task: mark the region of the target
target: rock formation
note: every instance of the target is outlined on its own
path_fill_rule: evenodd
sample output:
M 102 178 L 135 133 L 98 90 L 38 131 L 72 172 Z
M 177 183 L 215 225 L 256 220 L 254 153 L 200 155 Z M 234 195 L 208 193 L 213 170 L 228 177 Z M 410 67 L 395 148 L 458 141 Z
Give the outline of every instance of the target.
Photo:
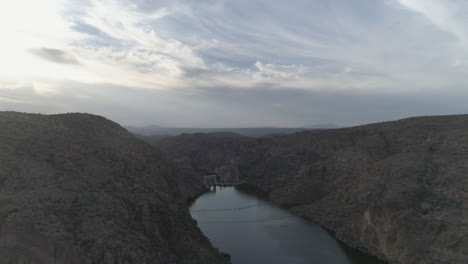
M 0 112 L 0 264 L 84 264 L 111 264 L 228 263 L 225 257 L 217 251 L 201 233 L 190 216 L 184 200 L 199 187 L 181 189 L 177 182 L 186 176 L 161 154 L 148 144 L 136 138 L 118 125 L 101 117 L 85 114 L 40 115 Z
M 341 129 L 302 132 L 291 135 L 256 139 L 244 137 L 230 137 L 225 143 L 222 138 L 217 138 L 218 142 L 210 143 L 214 135 L 181 136 L 155 143 L 173 157 L 188 158 L 195 169 L 208 169 L 212 171 L 237 171 L 241 180 L 264 190 L 272 200 L 291 207 L 291 211 L 313 220 L 334 231 L 337 237 L 348 244 L 393 263 L 422 264 L 468 264 L 468 115 L 453 116 L 422 117 Z

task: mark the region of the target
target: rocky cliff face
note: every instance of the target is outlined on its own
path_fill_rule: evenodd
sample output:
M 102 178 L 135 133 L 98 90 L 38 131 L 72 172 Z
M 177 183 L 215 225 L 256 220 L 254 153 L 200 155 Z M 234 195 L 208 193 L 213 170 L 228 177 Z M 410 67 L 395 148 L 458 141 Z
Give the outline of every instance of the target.
M 135 138 L 120 126 L 101 117 L 83 114 L 71 114 L 46 116 L 5 112 L 0 112 L 0 263 L 48 263 L 78 264 L 87 263 L 128 263 L 162 263 L 228 263 L 201 233 L 190 216 L 183 197 L 194 190 L 182 190 L 176 181 L 185 176 L 160 153 L 147 144 Z
M 411 118 L 394 122 L 389 122 L 344 129 L 305 132 L 287 136 L 257 139 L 242 138 L 237 145 L 249 140 L 248 147 L 226 152 L 231 154 L 224 158 L 210 158 L 213 153 L 219 153 L 219 147 L 215 147 L 212 153 L 209 148 L 191 158 L 185 148 L 179 149 L 180 145 L 170 146 L 166 145 L 163 149 L 179 150 L 178 156 L 188 156 L 196 167 L 217 164 L 212 170 L 228 167 L 239 172 L 241 180 L 259 187 L 268 193 L 271 199 L 291 207 L 294 212 L 316 221 L 334 231 L 337 237 L 351 245 L 393 263 L 468 263 L 468 115 L 456 116 Z M 204 140 L 191 142 L 195 144 Z

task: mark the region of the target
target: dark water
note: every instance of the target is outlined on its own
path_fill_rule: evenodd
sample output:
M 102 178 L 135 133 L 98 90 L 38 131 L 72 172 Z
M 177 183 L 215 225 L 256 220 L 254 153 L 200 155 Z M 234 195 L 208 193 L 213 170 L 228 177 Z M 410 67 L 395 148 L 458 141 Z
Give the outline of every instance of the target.
M 205 235 L 209 238 L 213 245 L 222 251 L 230 254 L 233 264 L 350 264 L 367 264 L 382 263 L 374 258 L 346 246 L 335 239 L 332 235 L 319 225 L 291 214 L 286 210 L 275 205 L 259 197 L 241 192 L 232 187 L 222 188 L 218 187 L 215 192 L 206 193 L 197 199 L 191 206 L 192 215 Z M 231 209 L 238 208 L 234 210 L 218 211 L 204 211 L 215 209 Z

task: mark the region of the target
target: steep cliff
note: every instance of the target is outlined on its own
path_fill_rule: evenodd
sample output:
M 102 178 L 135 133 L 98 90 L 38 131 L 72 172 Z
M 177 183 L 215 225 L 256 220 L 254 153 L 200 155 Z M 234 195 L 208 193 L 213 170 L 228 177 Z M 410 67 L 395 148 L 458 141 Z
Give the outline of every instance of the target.
M 0 112 L 0 263 L 43 263 L 48 264 L 93 263 L 133 263 L 137 264 L 152 263 L 229 263 L 201 233 L 190 216 L 177 181 L 185 176 L 160 153 L 149 145 L 137 139 L 120 126 L 101 117 L 86 114 L 40 115 Z
M 190 158 L 196 168 L 216 163 L 216 168 L 210 167 L 214 171 L 230 166 L 239 173 L 240 180 L 254 185 L 268 193 L 271 199 L 291 207 L 292 211 L 316 221 L 334 231 L 337 237 L 349 244 L 394 263 L 443 263 L 468 263 L 468 116 L 420 117 L 343 129 L 304 132 L 291 135 L 257 139 L 243 138 L 237 145 L 249 140 L 248 147 L 223 152 L 230 154 L 224 158 L 209 158 L 220 151 L 218 145 L 212 152 L 202 140 L 191 142 L 192 146 L 198 144 L 205 147 L 204 151 L 194 154 L 179 145 L 163 147 L 178 152 L 177 156 L 197 157 Z M 179 141 L 172 138 L 173 145 Z

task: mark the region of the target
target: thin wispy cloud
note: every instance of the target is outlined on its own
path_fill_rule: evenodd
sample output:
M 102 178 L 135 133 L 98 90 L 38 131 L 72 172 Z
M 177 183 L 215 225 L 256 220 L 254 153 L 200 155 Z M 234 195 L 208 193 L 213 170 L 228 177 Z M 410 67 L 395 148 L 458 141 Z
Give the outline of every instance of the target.
M 128 106 L 148 95 L 146 91 L 155 91 L 160 100 L 170 94 L 173 104 L 182 107 L 191 103 L 186 101 L 196 97 L 217 112 L 232 111 L 221 98 L 213 95 L 213 89 L 251 95 L 261 102 L 261 90 L 265 93 L 301 91 L 313 95 L 334 93 L 352 95 L 348 104 L 363 104 L 355 98 L 370 94 L 376 98 L 442 93 L 457 95 L 464 93 L 466 83 L 468 36 L 468 20 L 463 16 L 468 7 L 464 1 L 414 0 L 347 1 L 341 0 L 315 1 L 244 0 L 234 1 L 212 0 L 195 1 L 103 0 L 83 1 L 61 0 L 32 1 L 19 0 L 0 2 L 0 57 L 0 91 L 25 95 L 30 103 L 56 99 L 56 107 L 48 107 L 50 111 L 67 111 L 67 104 L 59 100 L 69 101 L 73 98 L 89 98 L 94 96 L 80 88 L 74 91 L 63 85 L 73 83 L 99 90 L 104 86 L 109 94 L 94 103 Z M 263 102 L 264 112 L 249 123 L 262 122 L 278 124 L 294 123 L 278 117 L 279 108 L 270 108 Z M 419 112 L 410 107 L 400 107 L 401 115 L 375 112 L 374 119 L 381 120 L 412 113 L 426 114 L 425 106 Z M 129 107 L 136 116 L 144 111 L 164 111 L 168 109 L 150 105 Z M 325 116 L 336 108 L 332 103 L 325 107 L 315 116 Z M 120 91 L 112 94 L 109 86 L 133 91 L 130 98 Z M 168 120 L 147 118 L 141 123 L 162 123 Z M 251 106 L 239 104 L 256 112 L 255 100 L 249 100 Z M 369 116 L 366 120 L 357 118 L 349 123 L 373 121 Z M 293 105 L 289 102 L 275 102 L 271 105 Z M 291 112 L 290 119 L 300 122 Z M 325 100 L 332 101 L 330 96 L 321 96 Z M 72 109 L 86 111 L 85 106 Z M 201 102 L 199 113 L 205 113 Z M 215 125 L 219 119 L 213 118 L 211 122 Z M 321 118 L 319 122 L 334 122 Z M 314 123 L 312 119 L 302 123 Z M 44 108 L 38 105 L 37 112 Z M 331 120 L 337 116 L 329 114 Z
M 468 30 L 465 28 L 468 23 L 468 19 L 466 16 L 466 10 L 468 7 L 468 3 L 465 1 L 451 1 L 429 0 L 424 1 L 420 0 L 400 0 L 401 4 L 409 9 L 421 14 L 431 23 L 440 29 L 454 35 L 461 43 L 460 44 L 464 46 L 468 45 Z
M 42 48 L 38 48 L 40 49 L 35 49 L 31 50 L 31 52 L 39 57 L 48 61 L 63 64 L 79 64 L 78 60 L 76 59 L 74 55 L 66 51 L 60 50 L 61 49 Z

